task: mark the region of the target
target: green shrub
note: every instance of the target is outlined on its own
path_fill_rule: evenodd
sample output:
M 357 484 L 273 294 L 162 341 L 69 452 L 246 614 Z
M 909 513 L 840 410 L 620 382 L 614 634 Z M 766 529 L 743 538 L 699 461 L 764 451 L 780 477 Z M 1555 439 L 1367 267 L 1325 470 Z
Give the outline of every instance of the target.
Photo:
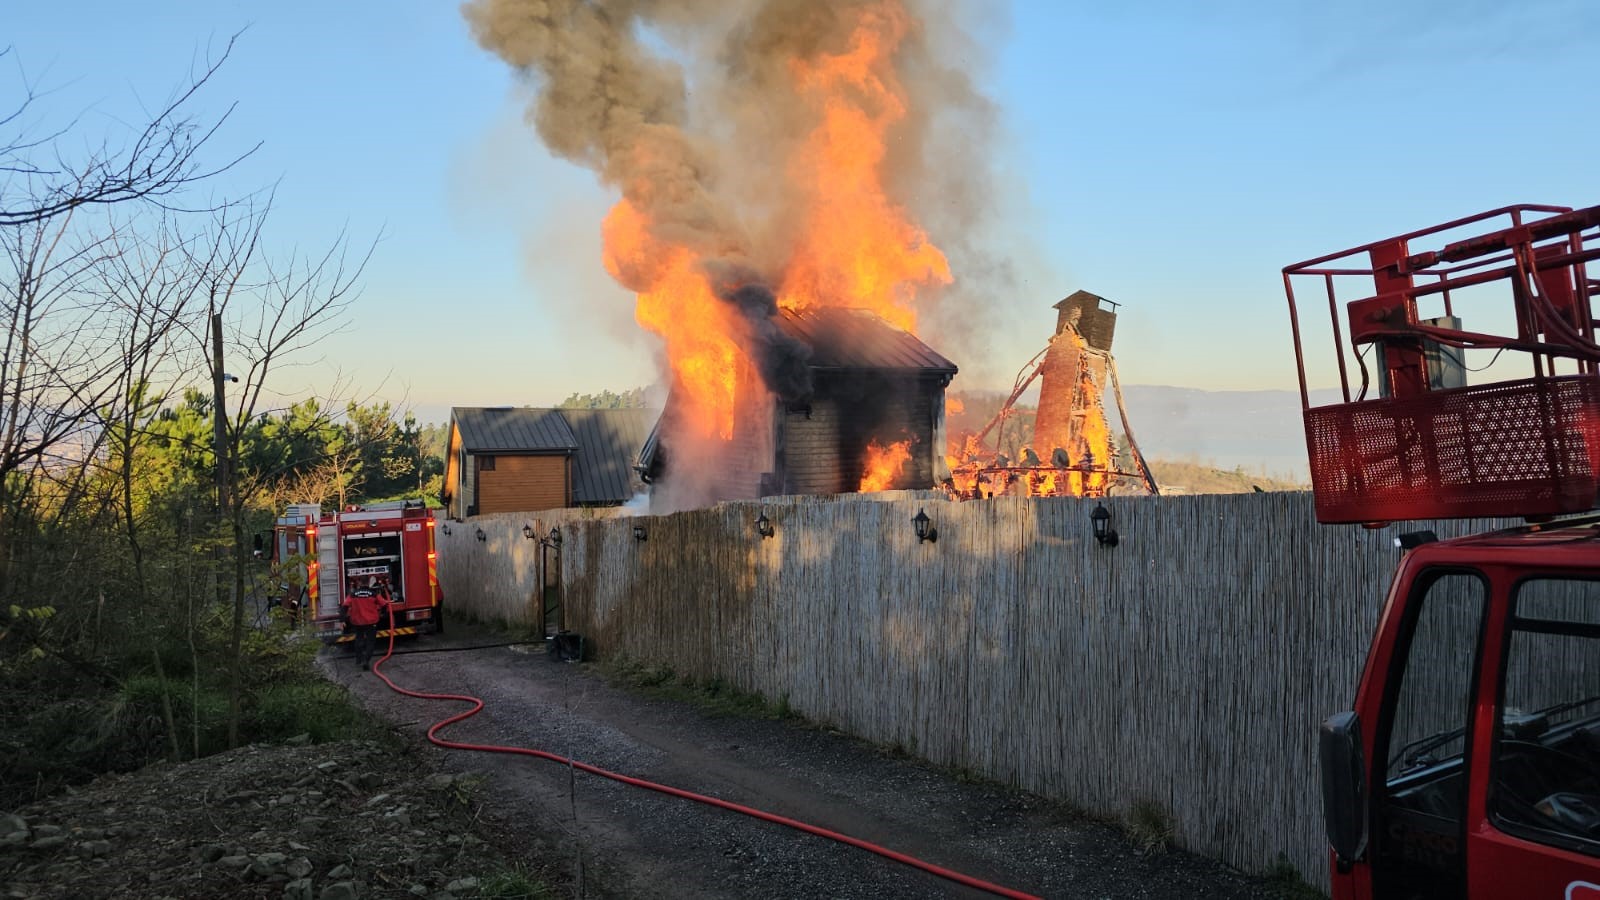
M 499 871 L 479 879 L 479 897 L 501 900 L 552 900 L 558 895 L 541 880 L 519 868 Z

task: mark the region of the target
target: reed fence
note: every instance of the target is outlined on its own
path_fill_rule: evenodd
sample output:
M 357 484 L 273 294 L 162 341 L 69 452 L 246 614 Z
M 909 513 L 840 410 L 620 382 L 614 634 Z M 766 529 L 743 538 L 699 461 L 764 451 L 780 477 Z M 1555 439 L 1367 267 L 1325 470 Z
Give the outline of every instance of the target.
M 687 678 L 718 678 L 871 741 L 902 747 L 934 763 L 965 769 L 1107 816 L 1122 817 L 1139 801 L 1152 801 L 1170 814 L 1179 844 L 1256 872 L 1283 855 L 1312 883 L 1327 885 L 1315 741 L 1320 721 L 1349 705 L 1396 557 L 1391 530 L 1316 524 L 1309 493 L 1108 498 L 1119 545 L 1102 548 L 1091 536 L 1093 500 L 1008 498 L 954 504 L 928 494 L 781 498 L 654 517 L 593 519 L 580 512 L 474 518 L 441 537 L 440 576 L 452 604 L 513 623 L 534 621 L 538 548 L 520 529 L 563 529 L 561 573 L 568 627 L 583 634 L 598 653 L 665 665 Z M 938 540 L 919 544 L 911 518 L 925 507 Z M 1432 523 L 1442 537 L 1481 528 L 1483 522 Z M 753 521 L 762 509 L 776 528 L 772 539 L 758 537 Z

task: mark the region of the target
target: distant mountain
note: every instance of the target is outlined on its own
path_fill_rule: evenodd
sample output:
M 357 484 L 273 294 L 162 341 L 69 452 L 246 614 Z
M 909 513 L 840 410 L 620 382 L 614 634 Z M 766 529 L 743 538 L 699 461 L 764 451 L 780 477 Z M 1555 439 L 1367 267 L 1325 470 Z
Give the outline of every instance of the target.
M 1224 469 L 1241 468 L 1302 481 L 1309 479 L 1299 393 L 1286 390 L 1244 391 L 1209 391 L 1172 386 L 1134 385 L 1122 389 L 1134 435 L 1146 457 L 1207 462 Z M 1337 391 L 1312 391 L 1313 405 L 1336 401 Z M 1115 419 L 1115 407 L 1108 401 L 1107 414 Z

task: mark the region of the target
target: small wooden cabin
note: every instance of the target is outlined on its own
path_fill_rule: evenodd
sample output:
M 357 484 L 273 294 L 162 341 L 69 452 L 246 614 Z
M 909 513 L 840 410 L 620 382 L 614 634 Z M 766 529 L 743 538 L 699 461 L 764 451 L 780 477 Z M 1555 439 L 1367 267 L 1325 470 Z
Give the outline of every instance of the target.
M 781 332 L 809 351 L 810 391 L 804 395 L 780 396 L 767 389 L 749 366 L 738 374 L 733 440 L 697 445 L 674 454 L 671 398 L 640 453 L 637 468 L 651 486 L 653 507 L 673 508 L 772 495 L 846 493 L 858 490 L 869 445 L 909 441 L 911 457 L 889 489 L 928 489 L 945 476 L 944 391 L 958 370 L 954 364 L 909 333 L 862 309 L 825 308 L 780 312 L 774 320 Z M 690 482 L 692 497 L 681 496 Z
M 646 436 L 656 411 L 643 409 L 549 409 L 501 407 L 460 407 L 452 409 L 442 499 L 449 516 L 458 519 L 483 514 L 541 510 L 577 506 L 609 506 L 622 504 L 644 489 L 631 466 L 637 448 Z

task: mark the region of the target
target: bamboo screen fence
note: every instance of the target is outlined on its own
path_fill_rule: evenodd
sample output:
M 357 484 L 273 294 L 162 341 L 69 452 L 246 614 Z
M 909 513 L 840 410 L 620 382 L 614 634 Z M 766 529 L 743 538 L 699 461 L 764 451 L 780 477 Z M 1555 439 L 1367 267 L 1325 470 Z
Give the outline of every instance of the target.
M 904 494 L 771 499 L 657 517 L 596 519 L 574 509 L 540 516 L 480 516 L 441 537 L 440 575 L 450 603 L 489 617 L 527 623 L 534 616 L 538 546 L 520 533 L 525 522 L 541 534 L 560 524 L 567 622 L 602 656 L 629 656 L 698 679 L 718 678 L 871 741 L 901 746 L 934 763 L 966 769 L 1106 816 L 1123 817 L 1136 801 L 1153 801 L 1171 815 L 1178 844 L 1257 872 L 1284 854 L 1311 882 L 1327 885 L 1315 740 L 1321 720 L 1349 704 L 1397 555 L 1390 530 L 1316 524 L 1309 493 L 1108 498 L 1119 546 L 1097 546 L 1089 522 L 1095 500 L 1006 498 L 960 503 Z M 920 507 L 932 518 L 938 541 L 918 544 L 911 520 Z M 777 530 L 771 539 L 759 538 L 752 522 L 763 508 Z M 1485 523 L 1432 523 L 1441 536 L 1472 531 Z M 635 540 L 633 525 L 645 525 L 647 540 Z

